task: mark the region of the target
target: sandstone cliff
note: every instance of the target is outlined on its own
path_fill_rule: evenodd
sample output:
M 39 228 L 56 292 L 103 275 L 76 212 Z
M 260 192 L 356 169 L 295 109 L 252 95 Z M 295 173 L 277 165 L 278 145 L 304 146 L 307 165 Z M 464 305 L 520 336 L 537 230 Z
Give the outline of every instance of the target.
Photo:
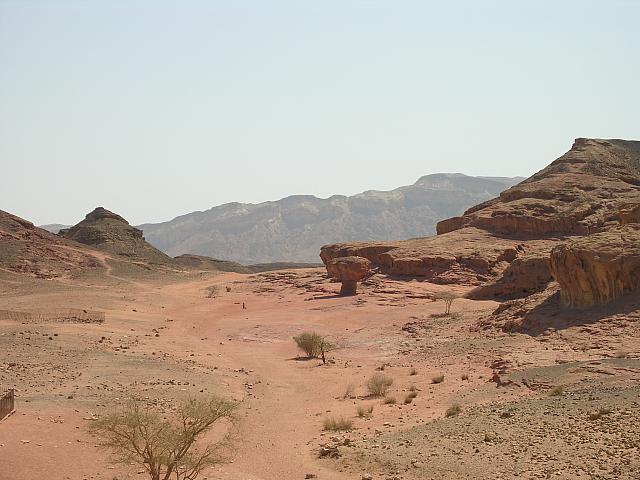
M 609 231 L 570 240 L 557 246 L 552 250 L 550 259 L 551 271 L 560 286 L 560 293 L 563 303 L 568 306 L 584 308 L 608 304 L 628 293 L 640 293 L 640 223 L 613 228 Z

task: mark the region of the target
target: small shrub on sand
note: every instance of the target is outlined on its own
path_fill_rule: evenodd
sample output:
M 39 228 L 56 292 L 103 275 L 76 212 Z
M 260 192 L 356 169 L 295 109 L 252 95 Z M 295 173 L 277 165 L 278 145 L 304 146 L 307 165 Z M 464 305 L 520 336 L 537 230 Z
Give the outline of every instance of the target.
M 393 379 L 386 375 L 379 373 L 375 373 L 367 382 L 367 388 L 370 394 L 375 397 L 381 397 L 385 396 L 388 391 L 389 387 L 393 384 Z
M 416 368 L 412 368 L 409 375 L 414 376 L 418 374 L 418 372 Z
M 315 358 L 321 358 L 324 364 L 326 361 L 325 353 L 327 353 L 335 348 L 333 344 L 331 343 L 324 337 L 315 332 L 304 332 L 298 336 L 293 337 L 293 338 L 299 349 L 303 351 L 308 357 Z
M 442 300 L 445 306 L 444 315 L 446 316 L 450 315 L 453 302 L 460 296 L 453 292 L 442 292 L 435 296 L 436 300 Z
M 337 418 L 333 417 L 329 417 L 324 420 L 323 425 L 323 429 L 326 431 L 344 431 L 349 430 L 353 427 L 353 422 L 349 419 L 342 417 Z
M 589 415 L 589 420 L 597 420 L 601 418 L 602 416 L 610 414 L 613 411 L 610 409 L 605 407 L 601 407 L 595 412 L 591 412 Z
M 217 285 L 213 285 L 206 288 L 206 297 L 209 298 L 214 298 L 218 296 L 219 292 L 220 291 L 218 286 Z
M 351 398 L 355 397 L 355 391 L 356 387 L 355 384 L 351 383 L 349 384 L 348 384 L 346 388 L 342 398 L 344 399 Z
M 469 380 L 469 375 L 465 373 L 466 374 L 462 374 L 461 378 L 464 382 L 465 381 Z
M 442 374 L 440 375 L 434 376 L 432 379 L 432 384 L 436 384 L 443 383 L 444 381 L 445 376 Z
M 368 407 L 362 406 L 358 406 L 357 409 L 357 416 L 361 418 L 370 418 L 372 415 L 373 409 L 373 405 L 369 405 Z
M 549 391 L 549 395 L 552 396 L 562 396 L 564 392 L 564 390 L 563 386 L 559 385 L 554 387 Z
M 232 289 L 231 286 L 227 285 L 225 288 L 227 293 L 231 292 Z
M 447 417 L 452 417 L 456 416 L 460 414 L 462 409 L 460 405 L 458 404 L 454 404 L 446 410 L 445 415 Z
M 383 404 L 387 405 L 391 405 L 396 404 L 396 400 L 395 397 L 390 396 L 386 396 L 383 401 Z
M 411 392 L 418 392 L 417 391 L 417 389 L 416 385 L 411 385 L 409 388 L 410 393 Z M 417 393 L 416 393 L 416 395 L 417 397 Z

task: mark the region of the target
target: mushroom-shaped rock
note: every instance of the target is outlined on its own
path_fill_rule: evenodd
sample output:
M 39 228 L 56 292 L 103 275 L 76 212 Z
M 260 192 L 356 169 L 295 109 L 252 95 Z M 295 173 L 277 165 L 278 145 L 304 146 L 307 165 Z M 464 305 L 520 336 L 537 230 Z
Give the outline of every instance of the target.
M 371 262 L 364 257 L 352 256 L 340 257 L 329 261 L 326 265 L 327 271 L 330 276 L 342 282 L 340 295 L 356 295 L 357 282 L 362 280 L 370 274 L 371 268 Z

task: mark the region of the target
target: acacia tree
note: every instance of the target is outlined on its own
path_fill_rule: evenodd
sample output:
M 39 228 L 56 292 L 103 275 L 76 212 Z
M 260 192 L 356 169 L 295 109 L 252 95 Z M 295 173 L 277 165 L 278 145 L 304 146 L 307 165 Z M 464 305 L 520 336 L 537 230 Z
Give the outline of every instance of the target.
M 451 311 L 451 307 L 455 299 L 459 298 L 459 295 L 453 292 L 448 291 L 446 292 L 442 292 L 436 295 L 436 300 L 443 300 L 445 305 L 445 310 L 444 315 L 449 315 Z
M 125 464 L 136 463 L 143 466 L 151 480 L 193 480 L 206 468 L 226 461 L 225 450 L 228 444 L 228 434 L 220 441 L 198 446 L 198 439 L 220 421 L 234 422 L 238 403 L 213 396 L 205 399 L 192 399 L 180 405 L 175 414 L 166 418 L 135 400 L 131 401 L 127 407 L 119 412 L 109 414 L 93 421 L 89 428 L 90 432 L 101 438 L 101 445 L 113 453 L 115 462 Z

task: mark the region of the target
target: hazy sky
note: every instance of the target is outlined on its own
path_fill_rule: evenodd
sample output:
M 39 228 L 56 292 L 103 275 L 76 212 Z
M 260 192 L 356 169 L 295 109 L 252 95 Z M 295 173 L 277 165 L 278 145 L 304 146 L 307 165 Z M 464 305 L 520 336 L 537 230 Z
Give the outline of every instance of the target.
M 232 201 L 257 202 L 295 194 L 351 194 L 368 189 L 389 189 L 414 182 L 420 175 L 445 171 L 477 175 L 528 176 L 565 152 L 576 136 L 640 139 L 640 1 L 601 0 L 471 1 L 336 0 L 118 1 L 0 0 L 0 208 L 38 223 L 75 223 L 98 204 L 121 214 L 134 223 L 169 220 L 174 216 Z

